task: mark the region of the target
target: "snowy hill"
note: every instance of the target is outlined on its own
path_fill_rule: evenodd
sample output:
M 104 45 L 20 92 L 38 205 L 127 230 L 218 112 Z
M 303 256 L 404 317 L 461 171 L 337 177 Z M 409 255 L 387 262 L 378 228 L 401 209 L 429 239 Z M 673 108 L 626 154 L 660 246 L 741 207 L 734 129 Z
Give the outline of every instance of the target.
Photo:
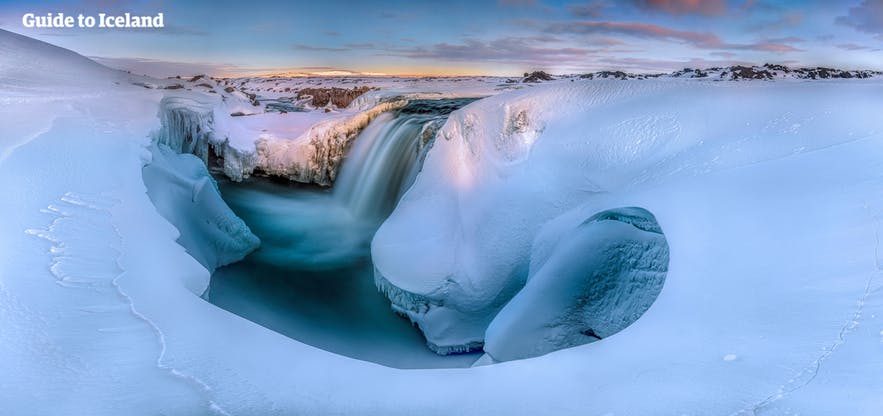
M 75 87 L 75 81 L 80 80 L 84 82 L 95 81 L 114 76 L 116 71 L 103 66 L 74 52 L 20 35 L 0 29 L 0 55 L 3 59 L 0 63 L 0 85 L 5 89 L 13 88 L 36 84 L 42 81 L 48 82 L 67 81 L 71 82 L 70 87 Z

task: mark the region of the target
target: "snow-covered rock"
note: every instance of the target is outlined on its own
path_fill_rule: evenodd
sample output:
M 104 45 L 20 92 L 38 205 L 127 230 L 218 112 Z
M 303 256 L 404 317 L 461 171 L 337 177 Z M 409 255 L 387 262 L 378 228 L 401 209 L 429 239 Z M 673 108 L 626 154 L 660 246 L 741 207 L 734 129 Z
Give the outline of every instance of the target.
M 486 330 L 484 350 L 496 362 L 527 358 L 607 338 L 634 322 L 648 309 L 661 291 L 669 259 L 668 246 L 660 228 L 652 214 L 641 208 L 630 207 L 606 210 L 592 216 L 569 230 L 562 232 L 555 226 L 553 231 L 540 230 L 540 240 L 534 244 L 527 283 L 495 317 Z

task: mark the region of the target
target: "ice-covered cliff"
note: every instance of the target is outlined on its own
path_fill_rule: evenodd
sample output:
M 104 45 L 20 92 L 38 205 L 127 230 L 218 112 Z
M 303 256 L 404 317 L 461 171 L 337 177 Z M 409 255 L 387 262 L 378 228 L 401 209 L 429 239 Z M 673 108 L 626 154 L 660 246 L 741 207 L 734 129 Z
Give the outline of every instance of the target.
M 413 100 L 471 96 L 493 93 L 492 84 L 486 82 L 462 86 L 450 92 L 419 91 L 413 85 L 405 89 L 368 91 L 355 98 L 347 108 L 328 107 L 318 108 L 306 104 L 291 111 L 279 111 L 279 102 L 291 104 L 294 97 L 284 97 L 275 90 L 255 88 L 268 79 L 219 80 L 198 76 L 191 80 L 165 80 L 173 89 L 167 91 L 158 111 L 163 127 L 156 132 L 156 140 L 179 152 L 195 154 L 211 167 L 221 169 L 231 180 L 240 181 L 254 174 L 275 176 L 297 182 L 331 186 L 334 182 L 342 160 L 353 141 L 369 122 L 382 113 L 400 108 Z M 290 87 L 286 87 L 288 95 L 295 94 Z M 273 98 L 258 97 L 259 92 Z

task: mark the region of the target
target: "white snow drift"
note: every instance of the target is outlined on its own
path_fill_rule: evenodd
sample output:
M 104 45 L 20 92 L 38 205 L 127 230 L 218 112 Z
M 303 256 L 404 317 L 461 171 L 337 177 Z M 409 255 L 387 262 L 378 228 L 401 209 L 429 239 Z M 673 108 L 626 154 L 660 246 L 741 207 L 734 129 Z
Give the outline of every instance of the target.
M 534 243 L 527 284 L 495 317 L 486 331 L 484 350 L 495 362 L 531 357 L 609 337 L 637 320 L 651 305 L 662 288 L 669 258 L 668 248 L 661 230 L 652 214 L 640 208 L 631 207 L 603 211 L 590 217 L 572 229 L 563 232 L 555 227 L 539 234 L 545 238 Z

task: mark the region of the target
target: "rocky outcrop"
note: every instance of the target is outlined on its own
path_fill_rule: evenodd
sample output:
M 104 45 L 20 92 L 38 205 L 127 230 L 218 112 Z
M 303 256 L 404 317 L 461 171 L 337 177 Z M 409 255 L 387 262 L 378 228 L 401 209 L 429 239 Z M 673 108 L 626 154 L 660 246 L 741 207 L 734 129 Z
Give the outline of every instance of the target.
M 867 78 L 883 75 L 883 72 L 866 70 L 842 70 L 822 67 L 812 68 L 792 68 L 782 65 L 768 63 L 761 66 L 753 66 L 737 65 L 726 67 L 713 67 L 704 69 L 686 68 L 669 73 L 641 74 L 628 73 L 621 71 L 602 71 L 578 75 L 583 79 L 598 79 L 639 80 L 655 78 L 705 78 L 716 81 L 763 80 L 790 79 L 836 79 Z
M 316 107 L 324 107 L 330 104 L 338 108 L 347 108 L 353 100 L 367 92 L 372 90 L 372 88 L 365 86 L 351 88 L 350 89 L 334 87 L 326 88 L 305 88 L 298 91 L 297 96 L 298 99 L 311 98 L 311 104 Z
M 531 73 L 524 73 L 524 76 L 521 82 L 524 83 L 536 83 L 544 81 L 549 81 L 554 80 L 553 76 L 543 71 L 535 71 Z

